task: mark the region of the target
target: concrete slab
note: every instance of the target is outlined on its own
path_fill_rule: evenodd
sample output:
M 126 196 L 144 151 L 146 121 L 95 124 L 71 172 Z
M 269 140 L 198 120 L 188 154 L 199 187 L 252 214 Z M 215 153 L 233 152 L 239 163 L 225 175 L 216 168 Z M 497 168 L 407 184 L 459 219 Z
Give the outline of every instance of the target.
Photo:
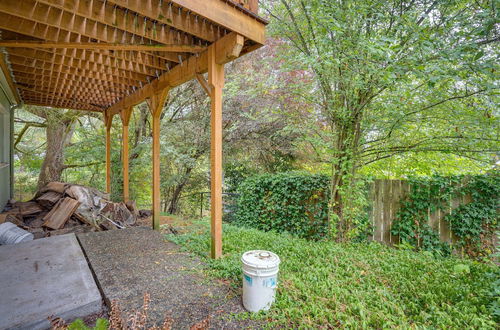
M 0 246 L 0 329 L 47 329 L 50 325 L 46 317 L 53 316 L 69 321 L 76 318 L 99 312 L 102 307 L 101 297 L 81 248 L 74 234 L 69 234 L 40 239 L 15 245 Z
M 201 260 L 181 251 L 177 245 L 168 241 L 159 233 L 148 228 L 135 227 L 121 230 L 80 234 L 77 235 L 97 279 L 98 284 L 107 304 L 113 300 L 118 300 L 122 311 L 127 314 L 142 307 L 144 293 L 149 292 L 151 299 L 148 314 L 148 326 L 160 326 L 167 315 L 174 320 L 173 329 L 188 329 L 193 325 L 210 318 L 210 329 L 230 329 L 261 328 L 261 324 L 253 320 L 237 318 L 236 314 L 244 312 L 241 302 L 240 292 L 236 292 L 223 283 L 204 276 L 203 270 L 205 266 Z

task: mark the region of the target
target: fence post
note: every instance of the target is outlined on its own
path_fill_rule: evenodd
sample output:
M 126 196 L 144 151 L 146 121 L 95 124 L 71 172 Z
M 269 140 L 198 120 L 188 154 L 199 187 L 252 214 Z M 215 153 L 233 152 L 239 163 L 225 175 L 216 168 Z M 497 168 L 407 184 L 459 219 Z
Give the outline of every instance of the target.
M 203 192 L 201 192 L 200 195 L 200 218 L 203 217 Z

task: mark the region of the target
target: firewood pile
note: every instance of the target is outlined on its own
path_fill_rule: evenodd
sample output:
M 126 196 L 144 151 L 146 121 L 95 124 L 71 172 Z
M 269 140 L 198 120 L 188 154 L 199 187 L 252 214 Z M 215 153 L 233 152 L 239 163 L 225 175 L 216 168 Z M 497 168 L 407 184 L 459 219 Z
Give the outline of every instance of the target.
M 108 195 L 93 188 L 60 182 L 50 182 L 36 194 L 32 200 L 25 202 L 10 201 L 3 213 L 0 213 L 0 223 L 11 222 L 33 234 L 35 239 L 45 237 L 70 233 L 82 233 L 86 232 L 118 229 L 135 226 L 140 214 L 134 202 L 118 203 L 110 201 Z

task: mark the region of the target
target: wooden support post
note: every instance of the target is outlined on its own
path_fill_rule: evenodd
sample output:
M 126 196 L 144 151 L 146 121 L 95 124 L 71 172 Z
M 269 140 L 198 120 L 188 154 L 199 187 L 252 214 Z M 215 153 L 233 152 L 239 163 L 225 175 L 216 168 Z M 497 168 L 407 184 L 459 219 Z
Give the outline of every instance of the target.
M 216 62 L 216 48 L 214 44 L 208 47 L 208 75 L 210 88 L 211 108 L 211 151 L 210 155 L 211 163 L 211 257 L 215 259 L 222 256 L 222 213 L 223 209 L 222 204 L 222 91 L 224 84 L 224 65 Z
M 129 199 L 129 139 L 128 135 L 129 131 L 129 124 L 130 118 L 132 111 L 133 107 L 129 107 L 124 109 L 120 112 L 120 116 L 122 121 L 122 158 L 123 192 L 123 201 L 128 203 Z
M 111 192 L 111 136 L 112 116 L 114 115 L 108 113 L 106 110 L 104 113 L 104 121 L 106 129 L 106 142 L 105 146 L 106 154 L 106 191 L 109 195 Z
M 167 88 L 154 95 L 147 99 L 147 101 L 152 117 L 152 131 L 153 143 L 152 152 L 153 174 L 152 182 L 153 184 L 152 204 L 153 220 L 153 230 L 159 230 L 160 223 L 159 218 L 160 220 L 160 118 L 165 101 L 168 95 L 169 89 Z

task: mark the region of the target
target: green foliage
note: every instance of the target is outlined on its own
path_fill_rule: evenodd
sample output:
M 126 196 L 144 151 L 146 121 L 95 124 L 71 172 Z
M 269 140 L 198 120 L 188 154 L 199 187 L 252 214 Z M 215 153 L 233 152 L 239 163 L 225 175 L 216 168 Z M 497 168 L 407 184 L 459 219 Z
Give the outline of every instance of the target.
M 280 41 L 277 48 L 283 71 L 290 71 L 298 77 L 289 85 L 291 97 L 305 99 L 308 105 L 295 112 L 285 110 L 297 119 L 297 126 L 304 131 L 304 139 L 310 146 L 310 153 L 331 166 L 330 172 L 338 184 L 332 186 L 331 213 L 337 216 L 337 234 L 341 240 L 350 226 L 343 209 L 350 207 L 350 192 L 344 186 L 352 185 L 352 173 L 368 165 L 383 173 L 392 172 L 386 165 L 390 158 L 405 159 L 408 154 L 424 160 L 419 167 L 394 166 L 397 172 L 430 173 L 428 160 L 433 161 L 435 167 L 444 162 L 434 160 L 452 155 L 449 159 L 452 165 L 460 157 L 460 163 L 484 167 L 498 151 L 498 30 L 494 26 L 498 19 L 498 1 L 476 1 L 462 0 L 450 1 L 404 0 L 388 1 L 366 0 L 340 1 L 308 0 L 263 1 L 272 20 L 268 30 Z M 378 161 L 384 162 L 377 168 Z
M 492 253 L 491 241 L 498 224 L 498 219 L 500 188 L 500 176 L 496 174 L 489 175 L 444 177 L 436 176 L 429 178 L 413 178 L 409 180 L 411 187 L 409 196 L 402 203 L 392 227 L 392 234 L 399 236 L 401 240 L 413 246 L 417 249 L 429 250 L 448 255 L 452 252 L 452 248 L 449 243 L 440 241 L 438 233 L 427 224 L 428 214 L 440 210 L 446 213 L 444 219 L 450 224 L 450 228 L 456 239 L 455 247 L 464 248 L 464 252 L 473 257 L 482 257 Z M 450 212 L 450 200 L 470 197 L 472 201 L 461 205 Z
M 100 318 L 96 320 L 96 324 L 95 327 L 89 327 L 80 319 L 78 319 L 74 321 L 70 324 L 68 326 L 68 330 L 107 330 L 109 325 L 109 324 L 108 320 Z
M 493 329 L 498 325 L 487 307 L 495 300 L 490 294 L 491 279 L 487 274 L 499 267 L 463 259 L 435 257 L 431 253 L 392 249 L 377 243 L 355 243 L 341 244 L 330 241 L 314 241 L 297 238 L 289 235 L 267 232 L 224 224 L 224 256 L 216 261 L 208 257 L 210 239 L 208 220 L 204 218 L 203 222 L 198 222 L 185 234 L 167 236 L 172 240 L 204 258 L 208 265 L 208 273 L 217 278 L 229 279 L 235 287 L 241 287 L 241 265 L 240 258 L 243 252 L 254 249 L 265 249 L 277 253 L 282 261 L 280 266 L 278 290 L 276 301 L 269 312 L 257 316 L 272 321 L 271 327 L 312 329 L 317 328 L 401 328 L 470 328 Z
M 238 199 L 238 206 L 236 216 L 236 222 L 241 225 L 249 226 L 263 230 L 275 230 L 281 232 L 285 231 L 306 238 L 319 239 L 328 235 L 328 219 L 329 177 L 298 172 L 287 172 L 275 174 L 265 174 L 251 177 L 245 180 L 239 187 L 238 191 L 240 195 Z

